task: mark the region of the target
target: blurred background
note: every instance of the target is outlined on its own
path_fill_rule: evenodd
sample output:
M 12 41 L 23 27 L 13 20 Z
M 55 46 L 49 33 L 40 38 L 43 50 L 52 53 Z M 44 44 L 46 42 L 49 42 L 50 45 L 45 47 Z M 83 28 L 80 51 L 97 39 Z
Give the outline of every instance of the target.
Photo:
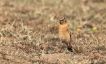
M 11 63 L 16 64 L 20 63 L 29 64 L 39 63 L 52 64 L 67 64 L 72 63 L 70 64 L 82 63 L 80 64 L 92 63 L 96 64 L 97 63 L 106 63 L 106 50 L 106 24 L 106 0 L 0 0 L 0 63 L 6 64 L 7 63 Z M 75 45 L 78 47 L 75 47 L 75 52 L 73 52 L 77 54 L 70 54 L 66 49 L 61 47 L 60 45 L 58 37 L 58 32 L 59 20 L 64 17 L 65 17 L 68 23 L 69 27 L 70 31 L 71 29 L 72 35 L 73 45 Z M 43 54 L 45 54 L 44 58 L 48 58 L 46 59 L 42 59 L 42 57 L 40 59 L 37 57 Z M 99 60 L 97 59 L 96 62 L 94 61 L 95 57 L 98 58 L 99 58 Z M 64 52 L 66 53 L 64 54 L 60 54 Z M 52 59 L 48 61 L 50 58 L 52 58 Z M 47 53 L 49 56 L 47 56 L 46 55 Z M 50 56 L 52 56 L 52 57 L 49 58 L 49 57 Z M 54 58 L 54 57 L 58 57 L 58 58 Z M 61 60 L 60 58 L 61 56 L 62 58 Z M 72 60 L 73 58 L 73 61 L 69 61 Z M 96 53 L 93 52 L 96 51 Z M 60 53 L 58 54 L 55 53 Z

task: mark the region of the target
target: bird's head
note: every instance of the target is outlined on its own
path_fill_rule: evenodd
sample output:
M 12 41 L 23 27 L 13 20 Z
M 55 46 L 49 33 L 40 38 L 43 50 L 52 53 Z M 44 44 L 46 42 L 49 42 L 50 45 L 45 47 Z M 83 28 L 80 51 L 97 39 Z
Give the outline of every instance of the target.
M 67 22 L 65 18 L 61 18 L 63 19 L 60 19 L 60 24 L 65 24 Z

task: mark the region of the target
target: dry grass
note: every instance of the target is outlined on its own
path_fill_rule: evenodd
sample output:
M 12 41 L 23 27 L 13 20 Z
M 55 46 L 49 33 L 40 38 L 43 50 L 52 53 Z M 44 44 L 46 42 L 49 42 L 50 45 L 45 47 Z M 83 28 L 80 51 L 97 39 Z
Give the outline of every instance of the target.
M 106 38 L 105 40 L 106 34 L 106 20 L 106 5 L 105 7 L 106 1 L 104 0 L 89 0 L 87 4 L 85 6 L 84 1 L 80 0 L 59 0 L 55 1 L 49 0 L 51 1 L 41 0 L 0 0 L 0 64 L 9 64 L 7 63 L 16 64 L 106 64 L 106 45 Z M 64 46 L 61 46 L 61 43 L 58 38 L 58 31 L 59 19 L 63 17 L 65 16 L 68 22 L 70 30 L 72 31 L 72 38 L 73 42 L 72 43 L 75 49 L 74 52 L 71 52 L 67 50 L 66 49 Z

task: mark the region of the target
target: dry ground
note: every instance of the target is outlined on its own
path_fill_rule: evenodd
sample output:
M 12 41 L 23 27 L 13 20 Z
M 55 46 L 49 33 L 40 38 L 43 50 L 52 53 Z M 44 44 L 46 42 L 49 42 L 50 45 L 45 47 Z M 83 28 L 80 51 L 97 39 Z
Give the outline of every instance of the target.
M 106 1 L 104 0 L 89 0 L 88 3 L 84 4 L 84 0 L 83 1 L 81 0 L 51 0 L 45 1 L 47 0 L 0 0 L 0 64 L 106 64 Z M 61 43 L 58 38 L 58 31 L 59 19 L 63 17 L 66 17 L 69 27 L 72 32 L 72 38 L 73 42 L 72 42 L 74 50 L 74 52 L 71 52 L 67 50 L 64 46 L 61 46 Z

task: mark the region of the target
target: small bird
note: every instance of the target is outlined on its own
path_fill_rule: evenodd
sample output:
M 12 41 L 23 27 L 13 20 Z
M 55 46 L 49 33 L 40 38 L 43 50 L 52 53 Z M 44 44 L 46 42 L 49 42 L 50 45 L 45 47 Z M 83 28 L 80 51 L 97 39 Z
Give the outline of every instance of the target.
M 68 27 L 68 26 L 67 22 L 65 18 L 60 19 L 60 20 L 59 24 L 60 22 L 59 29 L 59 39 L 67 45 L 67 49 L 71 51 L 72 51 L 71 40 L 71 33 Z

